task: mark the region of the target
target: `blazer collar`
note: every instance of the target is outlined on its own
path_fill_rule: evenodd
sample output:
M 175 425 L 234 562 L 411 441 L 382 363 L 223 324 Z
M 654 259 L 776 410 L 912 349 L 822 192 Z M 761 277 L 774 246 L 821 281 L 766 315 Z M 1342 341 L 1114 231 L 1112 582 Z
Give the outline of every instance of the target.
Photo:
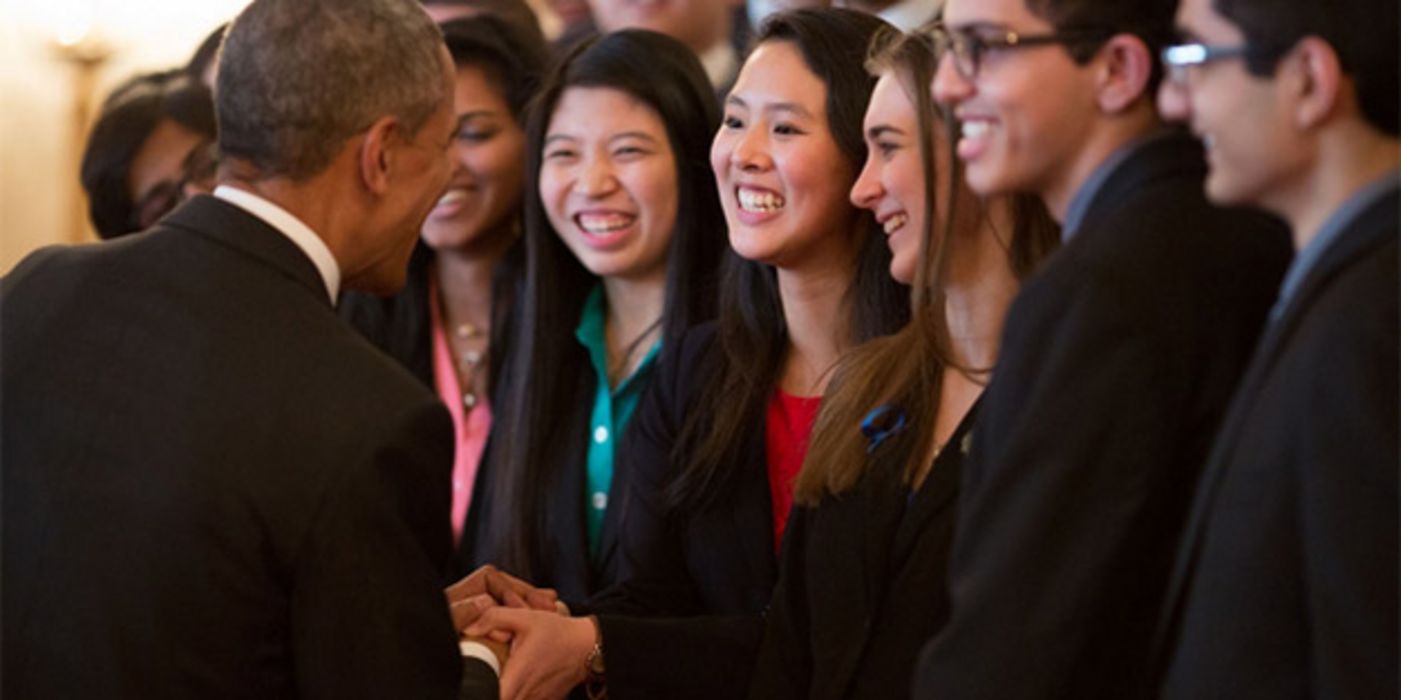
M 301 249 L 283 234 L 255 216 L 236 206 L 208 195 L 198 195 L 174 210 L 162 221 L 163 225 L 183 229 L 255 258 L 276 269 L 303 287 L 329 309 L 332 305 L 323 279 L 313 263 Z
M 1123 161 L 1115 164 L 1091 198 L 1078 228 L 1072 235 L 1102 229 L 1098 221 L 1114 213 L 1121 204 L 1131 199 L 1133 194 L 1159 180 L 1186 175 L 1194 175 L 1203 179 L 1207 170 L 1201 143 L 1181 130 L 1173 130 L 1150 138 L 1130 146 L 1133 150 Z

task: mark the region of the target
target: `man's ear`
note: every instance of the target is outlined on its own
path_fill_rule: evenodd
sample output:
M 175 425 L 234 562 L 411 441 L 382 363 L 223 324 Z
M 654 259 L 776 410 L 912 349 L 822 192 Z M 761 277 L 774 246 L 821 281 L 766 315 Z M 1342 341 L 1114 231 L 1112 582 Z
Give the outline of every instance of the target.
M 1309 130 L 1327 121 L 1343 105 L 1344 93 L 1348 86 L 1335 49 L 1319 37 L 1309 36 L 1300 40 L 1290 52 L 1281 61 L 1277 78 L 1293 106 L 1293 119 L 1295 126 L 1303 130 Z
M 1107 114 L 1118 114 L 1129 108 L 1146 95 L 1148 85 L 1153 72 L 1155 59 L 1145 42 L 1140 38 L 1131 34 L 1121 33 L 1110 38 L 1100 49 L 1096 57 L 1096 94 L 1099 108 Z
M 401 125 L 397 119 L 390 115 L 376 120 L 365 132 L 359 149 L 359 162 L 362 181 L 370 192 L 381 195 L 388 191 L 392 161 L 400 139 Z

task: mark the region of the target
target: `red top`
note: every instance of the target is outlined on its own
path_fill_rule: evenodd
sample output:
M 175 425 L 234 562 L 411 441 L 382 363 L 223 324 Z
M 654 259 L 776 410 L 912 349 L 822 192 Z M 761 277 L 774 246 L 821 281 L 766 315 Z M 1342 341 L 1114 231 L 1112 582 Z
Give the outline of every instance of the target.
M 793 484 L 800 470 L 808 448 L 810 434 L 821 404 L 821 397 L 792 396 L 777 389 L 768 404 L 766 424 L 766 452 L 769 482 L 771 491 L 775 552 L 779 550 L 787 520 L 793 501 Z

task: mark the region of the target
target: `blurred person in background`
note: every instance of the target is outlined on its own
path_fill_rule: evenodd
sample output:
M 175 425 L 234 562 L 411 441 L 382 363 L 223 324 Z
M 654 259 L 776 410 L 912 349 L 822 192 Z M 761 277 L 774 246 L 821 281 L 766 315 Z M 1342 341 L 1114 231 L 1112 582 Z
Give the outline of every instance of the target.
M 180 69 L 139 75 L 122 84 L 105 101 L 86 144 L 80 168 L 80 180 L 88 198 L 90 219 L 100 238 L 108 239 L 145 229 L 191 195 L 211 191 L 216 163 L 213 146 L 216 131 L 211 91 Z
M 441 25 L 451 20 L 482 15 L 490 15 L 498 17 L 515 27 L 522 33 L 530 35 L 524 38 L 533 44 L 545 42 L 545 36 L 538 18 L 534 11 L 525 0 L 421 0 L 425 10 L 432 19 Z
M 942 8 L 944 0 L 749 0 L 747 7 L 748 19 L 753 26 L 757 26 L 770 14 L 784 10 L 805 7 L 843 7 L 876 15 L 901 30 L 908 32 L 935 18 Z
M 681 41 L 696 54 L 717 94 L 724 95 L 737 77 L 741 62 L 741 47 L 736 45 L 736 20 L 744 0 L 592 0 L 591 5 L 598 30 L 608 32 L 629 28 L 647 29 L 669 35 Z

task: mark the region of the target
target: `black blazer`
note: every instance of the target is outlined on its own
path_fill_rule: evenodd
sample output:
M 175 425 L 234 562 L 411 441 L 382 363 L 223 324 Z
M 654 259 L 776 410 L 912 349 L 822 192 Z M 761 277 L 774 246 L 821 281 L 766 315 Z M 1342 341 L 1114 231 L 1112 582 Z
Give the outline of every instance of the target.
M 771 498 L 768 483 L 762 421 L 744 441 L 746 461 L 735 464 L 729 478 L 709 506 L 683 511 L 670 507 L 664 495 L 682 467 L 670 454 L 688 415 L 695 407 L 701 387 L 715 376 L 720 351 L 714 322 L 696 327 L 659 358 L 651 389 L 639 407 L 619 458 L 629 479 L 618 534 L 619 583 L 594 598 L 578 612 L 597 613 L 603 639 L 610 699 L 744 697 L 762 632 L 762 613 L 771 597 L 776 577 Z
M 429 276 L 434 252 L 420 240 L 410 260 L 404 288 L 392 297 L 381 297 L 362 292 L 347 291 L 341 295 L 337 308 L 339 314 L 376 347 L 402 365 L 430 392 L 437 395 L 432 353 L 432 335 Z M 509 353 L 510 325 L 514 317 L 513 301 L 519 298 L 523 245 L 516 244 L 510 248 L 493 273 L 492 290 L 493 294 L 492 323 L 488 364 L 490 401 L 495 407 L 509 394 L 500 387 L 501 370 Z M 480 502 L 489 489 L 485 466 L 489 461 L 491 445 L 489 438 L 480 459 L 473 490 L 473 496 L 453 562 L 445 577 L 445 583 L 451 583 L 470 573 L 483 561 L 474 550 L 482 523 Z
M 1253 349 L 1291 252 L 1285 228 L 1259 215 L 1216 209 L 1203 195 L 1205 166 L 1200 145 L 1182 134 L 1153 139 L 1131 154 L 1094 197 L 1082 226 L 1023 288 L 1008 312 L 996 375 L 987 390 L 962 489 L 958 533 L 950 566 L 951 619 L 923 656 L 916 682 L 917 696 L 953 700 L 964 698 L 1133 698 L 1146 688 L 1152 637 L 1191 493 L 1224 410 Z
M 525 576 L 536 586 L 553 588 L 572 610 L 617 580 L 619 568 L 617 549 L 619 504 L 628 484 L 628 467 L 621 462 L 622 443 L 615 457 L 614 473 L 609 491 L 609 503 L 600 532 L 600 549 L 596 559 L 591 555 L 587 531 L 587 455 L 593 399 L 597 380 L 591 365 L 584 363 L 584 370 L 575 375 L 576 387 L 570 395 L 579 399 L 559 405 L 548 435 L 538 438 L 559 442 L 561 459 L 546 476 L 551 481 L 542 489 L 544 504 L 532 505 L 542 522 L 543 542 L 533 547 L 534 569 L 525 573 L 507 563 L 500 507 L 522 508 L 521 504 L 503 503 L 494 497 L 502 464 L 488 443 L 479 469 L 474 500 L 463 536 L 470 532 L 475 539 L 467 553 L 463 574 L 488 563 Z M 640 407 L 651 390 L 651 386 L 643 387 Z M 624 432 L 624 440 L 636 421 L 636 413 Z M 576 342 L 572 337 L 563 342 Z
M 765 633 L 750 693 L 752 700 L 906 698 L 911 694 L 909 680 L 920 649 L 947 620 L 946 565 L 954 531 L 961 467 L 977 408 L 976 404 L 957 428 L 919 489 L 913 494 L 900 478 L 901 464 L 877 458 L 851 491 L 839 497 L 826 497 L 815 507 L 795 507 L 789 518 L 782 551 L 779 581 L 767 616 Z
M 152 231 L 102 245 L 45 249 L 27 258 L 1 284 L 3 320 L 4 696 L 20 698 L 125 697 L 291 698 L 457 696 L 463 667 L 438 578 L 449 554 L 448 507 L 450 423 L 438 402 L 337 318 L 315 267 L 291 241 L 241 209 L 203 195 L 174 211 Z
M 1184 540 L 1167 609 L 1168 635 L 1175 641 L 1162 693 L 1165 698 L 1398 698 L 1398 440 L 1398 385 L 1398 288 L 1398 215 L 1401 199 L 1395 188 L 1333 241 L 1281 317 L 1268 329 L 1215 446 Z

